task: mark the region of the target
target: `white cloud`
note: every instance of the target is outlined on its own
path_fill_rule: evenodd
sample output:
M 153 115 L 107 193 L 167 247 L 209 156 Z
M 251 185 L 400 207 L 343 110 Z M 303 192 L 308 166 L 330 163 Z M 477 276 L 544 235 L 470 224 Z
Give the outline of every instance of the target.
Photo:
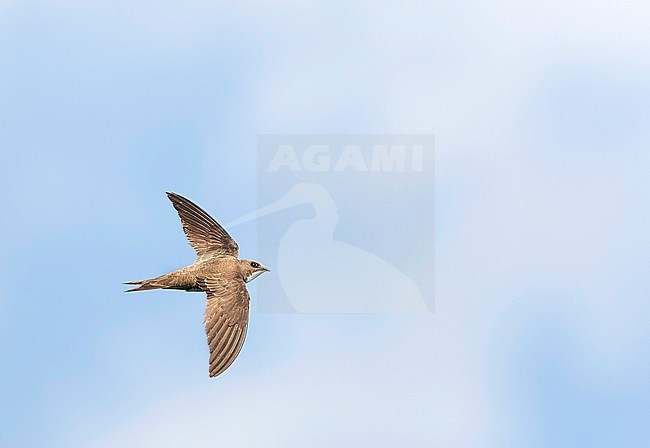
M 484 389 L 473 354 L 478 348 L 452 320 L 430 316 L 416 319 L 389 319 L 369 324 L 364 317 L 316 318 L 293 316 L 297 319 L 271 318 L 296 340 L 291 359 L 269 365 L 259 372 L 238 370 L 215 380 L 206 379 L 200 386 L 174 392 L 151 407 L 140 410 L 135 418 L 128 417 L 116 424 L 106 422 L 105 430 L 81 445 L 89 447 L 118 446 L 202 447 L 215 446 L 301 446 L 310 442 L 323 446 L 340 443 L 380 446 L 387 440 L 400 440 L 418 445 L 431 443 L 449 446 L 480 446 L 485 434 Z

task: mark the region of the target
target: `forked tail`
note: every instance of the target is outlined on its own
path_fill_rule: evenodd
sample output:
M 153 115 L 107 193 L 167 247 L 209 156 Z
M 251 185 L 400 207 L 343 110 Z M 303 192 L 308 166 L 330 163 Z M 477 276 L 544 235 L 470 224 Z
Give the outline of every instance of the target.
M 150 279 L 126 282 L 127 285 L 138 285 L 137 287 L 130 289 L 124 292 L 129 292 L 142 291 L 156 289 L 168 289 L 191 290 L 196 290 L 196 278 L 192 267 L 187 267 L 179 270 Z
M 167 286 L 156 281 L 160 279 L 160 277 L 156 278 L 136 281 L 125 282 L 124 285 L 140 285 L 134 288 L 126 290 L 125 292 L 132 292 L 149 290 L 165 288 Z

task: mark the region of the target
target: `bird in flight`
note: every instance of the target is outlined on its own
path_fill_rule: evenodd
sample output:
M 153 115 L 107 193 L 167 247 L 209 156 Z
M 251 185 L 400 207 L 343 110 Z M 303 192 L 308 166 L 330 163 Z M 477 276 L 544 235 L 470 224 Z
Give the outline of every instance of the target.
M 125 284 L 138 286 L 125 292 L 142 291 L 156 289 L 173 289 L 191 292 L 206 292 L 207 300 L 204 321 L 208 344 L 210 350 L 209 367 L 209 377 L 216 377 L 225 371 L 235 360 L 242 348 L 247 331 L 250 299 L 246 284 L 270 269 L 255 260 L 238 260 L 238 245 L 221 225 L 202 209 L 191 201 L 178 194 L 167 192 L 168 197 L 177 211 L 185 234 L 197 256 L 193 264 L 173 272 L 151 279 L 127 282 Z

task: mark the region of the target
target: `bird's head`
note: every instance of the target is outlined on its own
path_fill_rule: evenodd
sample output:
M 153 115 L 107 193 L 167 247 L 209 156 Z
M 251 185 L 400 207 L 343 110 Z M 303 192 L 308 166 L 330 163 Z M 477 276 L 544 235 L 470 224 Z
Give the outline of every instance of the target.
M 252 260 L 240 260 L 240 268 L 245 282 L 247 283 L 251 281 L 263 273 L 270 270 L 264 266 L 260 263 L 256 261 Z

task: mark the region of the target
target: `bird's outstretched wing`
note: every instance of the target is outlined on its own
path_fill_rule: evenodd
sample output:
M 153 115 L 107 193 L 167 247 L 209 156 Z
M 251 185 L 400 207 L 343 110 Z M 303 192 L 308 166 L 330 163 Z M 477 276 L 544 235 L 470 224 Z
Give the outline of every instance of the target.
M 184 232 L 190 244 L 196 252 L 198 257 L 202 257 L 214 255 L 231 255 L 238 258 L 238 245 L 221 225 L 197 205 L 188 199 L 182 196 L 172 192 L 167 192 L 167 196 L 173 204 L 179 215 Z
M 210 351 L 209 370 L 210 377 L 215 377 L 224 372 L 235 360 L 242 348 L 246 335 L 248 323 L 250 297 L 243 280 L 218 276 L 204 278 L 198 278 L 198 284 L 207 294 L 207 303 L 204 320 L 207 339 Z

